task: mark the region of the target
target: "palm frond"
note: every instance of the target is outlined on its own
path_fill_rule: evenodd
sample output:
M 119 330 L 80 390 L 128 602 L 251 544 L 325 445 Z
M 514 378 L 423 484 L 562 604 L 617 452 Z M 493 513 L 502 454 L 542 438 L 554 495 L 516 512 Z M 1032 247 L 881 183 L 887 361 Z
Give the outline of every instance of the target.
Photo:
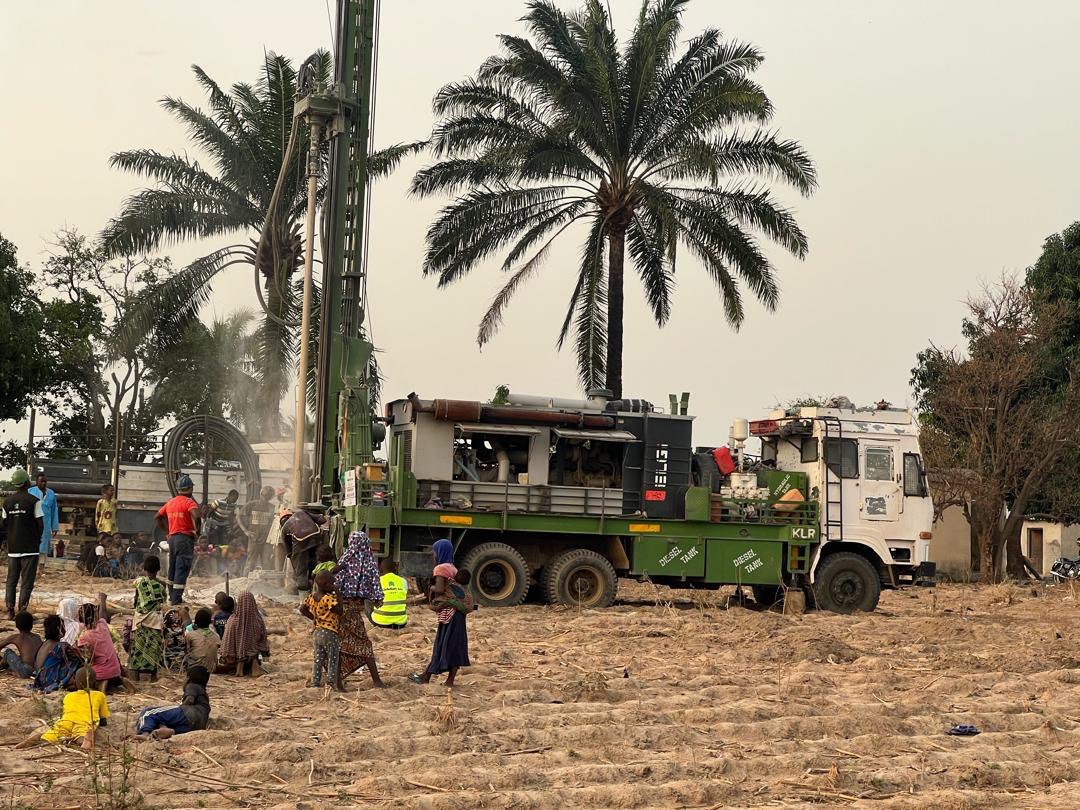
M 748 135 L 736 130 L 714 139 L 692 138 L 679 147 L 677 156 L 673 156 L 670 162 L 656 167 L 653 171 L 670 180 L 693 179 L 717 185 L 726 177 L 748 175 L 769 179 L 786 181 L 806 197 L 817 187 L 816 168 L 806 150 L 795 140 L 781 140 L 773 133 L 758 131 Z
M 423 270 L 425 274 L 438 274 L 440 286 L 453 282 L 477 263 L 498 250 L 516 235 L 549 216 L 567 195 L 564 186 L 552 186 L 537 188 L 471 192 L 445 208 L 428 231 L 428 245 Z
M 251 262 L 250 254 L 234 245 L 213 252 L 193 262 L 156 287 L 150 288 L 136 299 L 113 341 L 117 345 L 137 345 L 156 334 L 159 346 L 166 348 L 177 324 L 184 324 L 194 319 L 202 305 L 208 301 L 211 294 L 210 282 L 224 269 L 234 264 Z
M 109 221 L 101 235 L 103 245 L 109 256 L 126 255 L 143 252 L 151 252 L 166 244 L 171 244 L 190 238 L 204 238 L 231 234 L 250 227 L 249 211 L 239 211 L 211 196 L 193 193 L 182 194 L 162 189 L 146 189 L 128 198 L 120 215 Z
M 179 120 L 187 125 L 189 137 L 193 140 L 209 154 L 218 170 L 227 179 L 244 176 L 245 172 L 236 170 L 248 165 L 251 160 L 250 152 L 224 130 L 218 122 L 197 108 L 179 99 L 168 97 L 161 100 L 161 106 Z
M 227 183 L 211 175 L 196 162 L 174 154 L 169 156 L 148 148 L 115 153 L 109 159 L 110 166 L 159 181 L 174 192 L 216 196 L 225 204 L 237 211 L 249 210 L 253 221 L 257 221 L 259 215 L 246 196 Z
M 605 270 L 603 233 L 605 224 L 598 216 L 583 248 L 580 272 L 581 284 L 576 303 L 575 324 L 575 351 L 581 385 L 585 391 L 605 386 L 608 340 L 607 303 L 607 276 Z
M 548 238 L 538 251 L 517 270 L 494 298 L 492 303 L 482 319 L 478 329 L 477 342 L 481 348 L 490 341 L 501 325 L 505 309 L 518 288 L 540 268 L 554 240 L 579 218 L 576 214 L 561 214 L 558 219 L 562 224 L 554 234 Z M 543 234 L 554 226 L 545 223 Z M 504 266 L 509 266 L 513 263 L 508 258 Z
M 367 160 L 367 172 L 369 177 L 374 180 L 387 176 L 393 172 L 403 159 L 423 151 L 428 145 L 427 140 L 408 143 L 398 143 L 369 154 Z

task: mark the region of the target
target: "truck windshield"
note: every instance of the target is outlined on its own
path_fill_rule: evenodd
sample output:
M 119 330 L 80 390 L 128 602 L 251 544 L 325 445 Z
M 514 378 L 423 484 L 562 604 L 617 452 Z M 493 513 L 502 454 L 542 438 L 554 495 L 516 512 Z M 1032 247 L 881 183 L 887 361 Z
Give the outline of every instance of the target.
M 892 449 L 887 447 L 866 447 L 865 452 L 865 479 L 875 481 L 891 481 L 893 477 L 893 456 Z

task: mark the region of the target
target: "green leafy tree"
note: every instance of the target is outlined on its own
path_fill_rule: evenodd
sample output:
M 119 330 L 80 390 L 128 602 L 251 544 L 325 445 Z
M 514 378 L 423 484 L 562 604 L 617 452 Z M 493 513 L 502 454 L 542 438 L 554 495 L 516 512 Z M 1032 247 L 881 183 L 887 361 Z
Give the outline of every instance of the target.
M 125 257 L 110 259 L 100 246 L 75 230 L 61 231 L 37 278 L 43 287 L 45 327 L 40 338 L 41 349 L 51 358 L 55 374 L 41 407 L 51 421 L 50 439 L 37 450 L 56 456 L 92 457 L 102 460 L 112 459 L 116 426 L 122 418 L 128 457 L 139 460 L 157 443 L 149 434 L 158 428 L 160 419 L 146 399 L 146 371 L 151 358 L 156 356 L 156 348 L 149 336 L 136 339 L 124 328 L 132 311 L 156 291 L 173 272 L 169 258 Z M 173 324 L 164 312 L 152 322 L 151 334 L 167 334 Z
M 807 239 L 791 212 L 777 201 L 764 183 L 778 179 L 807 196 L 817 186 L 811 158 L 798 143 L 762 129 L 772 119 L 773 104 L 751 76 L 763 57 L 752 45 L 726 40 L 713 28 L 690 39 L 680 54 L 681 16 L 689 0 L 645 0 L 628 43 L 621 50 L 602 2 L 589 0 L 579 12 L 567 14 L 547 0 L 530 0 L 524 20 L 533 39 L 501 35 L 502 54 L 488 58 L 471 78 L 444 86 L 433 99 L 438 122 L 431 142 L 440 161 L 416 174 L 411 188 L 417 195 L 455 194 L 428 230 L 424 271 L 445 287 L 491 256 L 506 251 L 501 270 L 511 274 L 479 324 L 478 341 L 482 347 L 497 331 L 511 297 L 540 269 L 553 241 L 574 225 L 585 231 L 574 287 L 556 344 L 561 347 L 572 332 L 581 382 L 587 388 L 604 384 L 619 397 L 622 390 L 624 275 L 627 255 L 638 274 L 654 319 L 660 327 L 669 319 L 678 248 L 690 250 L 716 285 L 728 324 L 737 329 L 745 317 L 742 285 L 770 311 L 780 297 L 774 268 L 760 242 L 772 241 L 800 259 L 807 252 Z
M 34 279 L 28 269 L 18 267 L 16 246 L 0 235 L 0 420 L 19 420 L 25 416 L 35 397 L 47 387 L 54 373 L 52 359 L 41 347 L 45 320 L 41 301 L 36 291 Z
M 1047 307 L 1053 307 L 1058 314 L 1052 336 L 1044 352 L 1040 379 L 1059 394 L 1068 387 L 1070 370 L 1080 361 L 1080 222 L 1075 222 L 1058 234 L 1051 235 L 1045 240 L 1039 257 L 1026 273 L 1026 285 L 1032 297 Z M 1067 523 L 1080 523 L 1080 448 L 1070 447 L 1030 505 L 1029 514 Z
M 293 130 L 293 105 L 297 89 L 297 72 L 289 59 L 270 52 L 255 85 L 239 82 L 226 91 L 199 66 L 193 66 L 195 77 L 208 96 L 206 111 L 177 98 L 164 98 L 161 106 L 188 128 L 189 136 L 207 166 L 188 156 L 141 148 L 112 155 L 111 165 L 152 180 L 154 185 L 132 195 L 101 235 L 107 251 L 124 254 L 151 252 L 165 245 L 198 238 L 231 241 L 177 271 L 132 313 L 128 328 L 133 332 L 147 334 L 159 312 L 172 313 L 178 320 L 189 322 L 211 295 L 211 282 L 223 269 L 239 264 L 253 268 L 264 312 L 254 331 L 254 368 L 262 386 L 260 423 L 265 435 L 277 435 L 281 428 L 279 402 L 291 381 L 290 371 L 297 352 L 304 254 L 302 231 L 308 196 L 302 174 L 308 146 L 305 127 L 296 130 L 296 147 L 290 155 L 277 210 L 272 212 L 268 237 L 260 253 L 259 237 Z M 368 175 L 374 178 L 389 173 L 402 157 L 419 148 L 419 144 L 399 144 L 368 156 Z M 332 72 L 329 53 L 320 51 L 311 57 L 314 80 L 326 84 Z M 318 191 L 320 201 L 325 193 L 325 178 Z

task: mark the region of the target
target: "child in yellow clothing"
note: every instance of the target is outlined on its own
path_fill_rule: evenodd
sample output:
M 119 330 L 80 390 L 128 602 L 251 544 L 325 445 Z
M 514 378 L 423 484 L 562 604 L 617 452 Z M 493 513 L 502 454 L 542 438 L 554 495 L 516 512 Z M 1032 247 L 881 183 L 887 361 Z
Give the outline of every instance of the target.
M 82 667 L 75 674 L 76 689 L 65 696 L 62 716 L 52 727 L 42 734 L 35 734 L 15 746 L 21 749 L 31 747 L 42 742 L 53 744 L 73 743 L 81 740 L 81 747 L 85 750 L 93 750 L 96 728 L 107 726 L 107 719 L 110 715 L 105 694 L 97 689 L 97 680 L 91 667 Z
M 339 635 L 340 619 L 343 609 L 336 592 L 333 573 L 327 571 L 321 571 L 315 576 L 313 592 L 306 598 L 300 609 L 302 615 L 312 620 L 315 626 L 313 635 L 314 657 L 311 686 L 318 687 L 322 685 L 322 671 L 325 663 L 328 686 L 338 691 L 342 690 L 339 671 L 340 657 L 340 639 Z

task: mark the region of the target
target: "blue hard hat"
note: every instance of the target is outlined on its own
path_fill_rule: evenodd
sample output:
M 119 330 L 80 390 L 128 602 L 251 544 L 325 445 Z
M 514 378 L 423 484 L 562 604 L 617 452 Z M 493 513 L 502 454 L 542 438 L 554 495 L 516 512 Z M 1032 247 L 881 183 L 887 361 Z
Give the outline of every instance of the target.
M 176 481 L 176 487 L 178 491 L 182 492 L 186 490 L 193 490 L 193 483 L 191 477 L 185 474 L 181 474 Z

